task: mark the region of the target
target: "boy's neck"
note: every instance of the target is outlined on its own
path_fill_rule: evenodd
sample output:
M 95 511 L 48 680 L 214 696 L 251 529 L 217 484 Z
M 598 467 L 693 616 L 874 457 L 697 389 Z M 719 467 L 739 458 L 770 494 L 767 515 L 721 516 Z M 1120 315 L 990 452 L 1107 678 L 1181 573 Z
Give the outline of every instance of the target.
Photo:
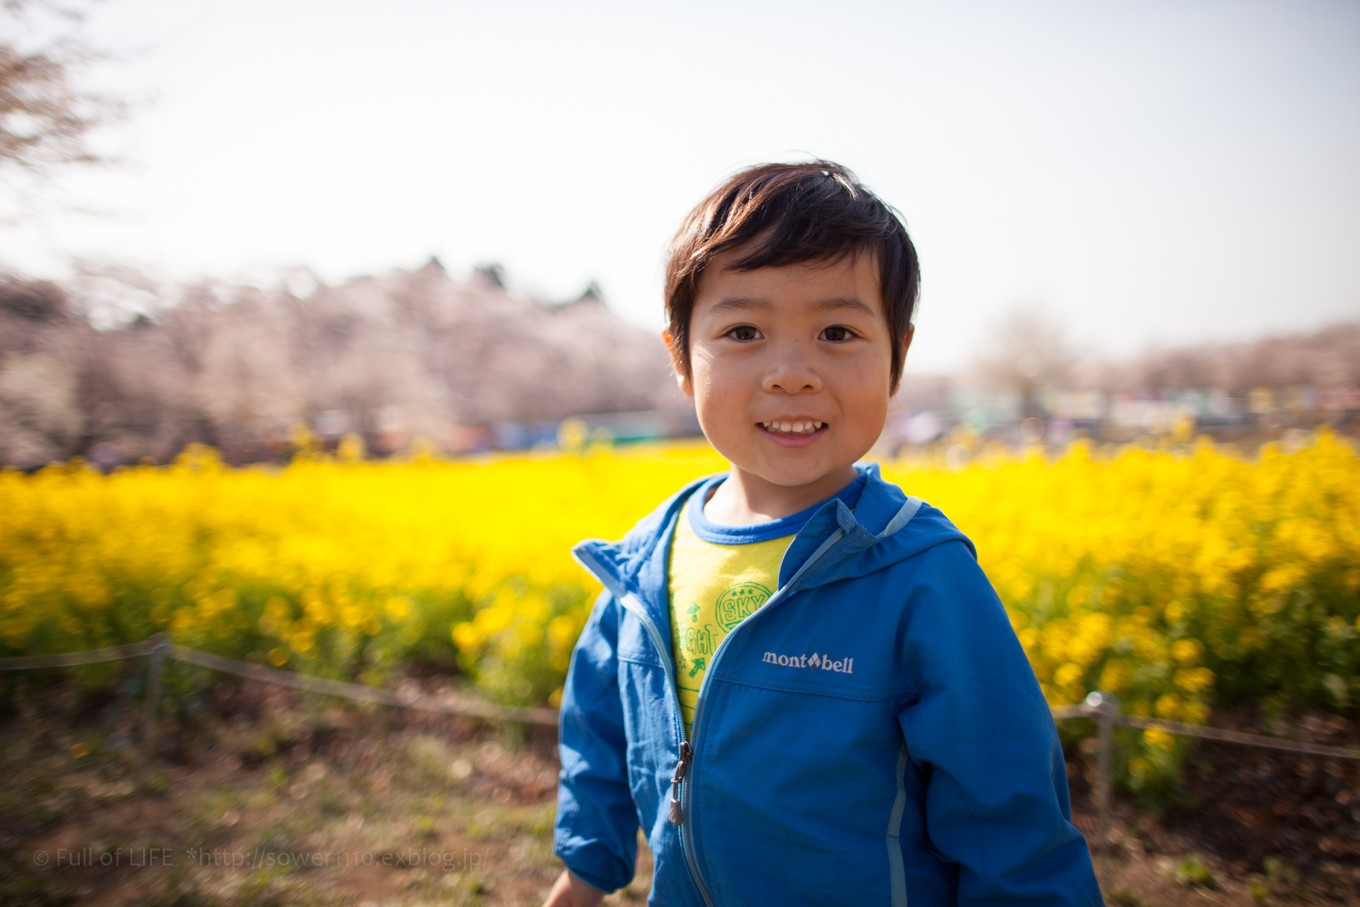
M 709 521 L 722 525 L 743 526 L 780 519 L 799 512 L 835 495 L 858 478 L 859 472 L 852 465 L 806 485 L 792 486 L 777 485 L 733 466 L 728 478 L 719 485 L 704 506 L 704 513 Z

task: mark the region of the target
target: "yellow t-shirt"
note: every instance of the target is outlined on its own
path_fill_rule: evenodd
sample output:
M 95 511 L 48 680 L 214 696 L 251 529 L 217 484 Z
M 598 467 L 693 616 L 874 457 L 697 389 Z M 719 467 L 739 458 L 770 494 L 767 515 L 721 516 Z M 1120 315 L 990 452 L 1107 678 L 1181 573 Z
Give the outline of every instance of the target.
M 729 631 L 747 616 L 761 607 L 777 587 L 781 561 L 795 534 L 746 544 L 718 544 L 701 539 L 692 526 L 688 507 L 678 517 L 670 555 L 669 583 L 672 641 L 680 702 L 687 737 L 692 726 L 699 690 L 710 658 Z
M 725 636 L 745 618 L 764 606 L 777 588 L 782 561 L 795 536 L 825 501 L 785 518 L 747 526 L 727 526 L 713 523 L 704 516 L 704 503 L 725 477 L 717 475 L 694 491 L 677 520 L 668 565 L 671 636 L 680 704 L 687 739 L 694 719 L 699 691 L 709 663 Z M 863 474 L 834 497 L 853 509 L 866 479 Z

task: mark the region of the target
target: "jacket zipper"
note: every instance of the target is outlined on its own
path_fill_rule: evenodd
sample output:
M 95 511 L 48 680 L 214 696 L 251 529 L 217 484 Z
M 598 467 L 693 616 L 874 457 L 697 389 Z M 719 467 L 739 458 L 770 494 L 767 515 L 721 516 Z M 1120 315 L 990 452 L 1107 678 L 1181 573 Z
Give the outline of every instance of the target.
M 692 745 L 687 740 L 678 693 L 678 687 L 670 645 L 663 640 L 659 630 L 643 605 L 635 596 L 622 590 L 592 556 L 585 552 L 578 552 L 577 558 L 590 563 L 586 565 L 622 606 L 637 617 L 647 631 L 661 658 L 672 700 L 675 732 L 680 742 L 680 758 L 672 784 L 672 798 L 669 815 L 671 823 L 677 825 L 688 870 L 707 907 L 716 907 L 699 870 L 690 835 L 683 821 L 681 801 L 675 797 L 693 757 Z
M 793 587 L 806 571 L 843 537 L 844 532 L 838 529 L 819 546 L 785 585 L 781 587 L 759 608 L 730 631 L 724 638 L 710 659 L 698 694 L 694 719 L 691 725 L 691 737 L 697 737 L 702 717 L 707 688 L 712 677 L 716 676 L 716 666 L 731 640 L 742 630 L 750 625 L 757 616 L 768 612 L 771 606 L 792 594 Z M 684 771 L 677 767 L 677 777 L 690 776 L 690 783 L 683 784 L 680 806 L 672 804 L 672 814 L 679 812 L 681 816 L 681 838 L 692 873 L 708 907 L 715 907 L 706 883 L 698 869 L 697 857 L 692 850 L 692 832 L 685 834 L 693 817 L 693 772 L 696 768 L 693 750 L 686 753 L 686 746 L 681 747 L 681 758 L 685 765 Z
M 692 838 L 694 747 L 686 738 L 673 659 L 669 644 L 662 639 L 660 632 L 640 601 L 630 593 L 623 592 L 591 556 L 582 551 L 578 556 L 591 562 L 592 571 L 610 591 L 624 608 L 631 612 L 642 622 L 660 655 L 670 691 L 678 724 L 677 736 L 681 741 L 677 766 L 672 779 L 672 798 L 669 805 L 669 821 L 678 827 L 682 849 L 692 878 L 707 907 L 717 907 L 700 870 Z M 807 570 L 845 535 L 839 528 L 815 550 L 784 586 L 780 587 L 761 607 L 729 632 L 711 658 L 699 691 L 690 737 L 696 737 L 700 725 L 707 687 L 720 658 L 735 635 L 752 622 L 752 618 L 769 610 L 770 606 L 787 597 L 791 589 Z M 691 783 L 684 783 L 687 775 Z
M 692 756 L 692 749 L 687 741 L 681 741 L 679 749 L 679 759 L 671 781 L 672 787 L 672 795 L 669 807 L 669 820 L 672 825 L 681 826 L 683 822 L 681 804 L 679 797 L 679 786 L 683 779 L 687 768 Z
M 698 867 L 697 855 L 693 847 L 692 832 L 687 823 L 689 810 L 683 807 L 690 785 L 684 784 L 683 780 L 693 760 L 693 747 L 686 737 L 670 645 L 663 642 L 659 630 L 636 597 L 626 593 L 620 601 L 622 605 L 639 619 L 647 629 L 662 658 L 678 724 L 676 730 L 680 743 L 677 767 L 672 779 L 672 799 L 669 805 L 668 818 L 672 825 L 677 825 L 682 849 L 691 876 L 707 907 L 717 907 Z

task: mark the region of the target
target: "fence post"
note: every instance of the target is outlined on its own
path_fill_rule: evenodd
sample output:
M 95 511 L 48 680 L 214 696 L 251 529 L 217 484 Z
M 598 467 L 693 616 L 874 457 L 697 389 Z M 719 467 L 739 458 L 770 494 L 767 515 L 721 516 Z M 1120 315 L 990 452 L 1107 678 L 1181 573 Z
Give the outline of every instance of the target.
M 143 732 L 144 758 L 149 761 L 156 756 L 156 735 L 155 726 L 161 692 L 163 667 L 170 645 L 168 637 L 162 633 L 153 637 L 153 644 L 148 655 L 146 696 L 144 701 Z
M 1098 725 L 1098 775 L 1096 789 L 1097 823 L 1097 844 L 1102 848 L 1109 844 L 1112 782 L 1113 730 L 1119 715 L 1118 699 L 1113 694 L 1098 691 L 1088 694 L 1084 703 L 1096 714 Z

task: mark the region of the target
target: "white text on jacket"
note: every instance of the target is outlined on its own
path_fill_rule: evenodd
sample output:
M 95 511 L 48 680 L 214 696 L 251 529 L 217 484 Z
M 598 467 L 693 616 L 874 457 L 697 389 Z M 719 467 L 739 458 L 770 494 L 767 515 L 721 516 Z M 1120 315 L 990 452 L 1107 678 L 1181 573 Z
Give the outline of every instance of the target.
M 789 656 L 767 651 L 762 658 L 763 662 L 784 666 L 817 669 L 849 674 L 853 672 L 853 657 L 839 660 L 833 660 L 828 656 L 818 654 Z

